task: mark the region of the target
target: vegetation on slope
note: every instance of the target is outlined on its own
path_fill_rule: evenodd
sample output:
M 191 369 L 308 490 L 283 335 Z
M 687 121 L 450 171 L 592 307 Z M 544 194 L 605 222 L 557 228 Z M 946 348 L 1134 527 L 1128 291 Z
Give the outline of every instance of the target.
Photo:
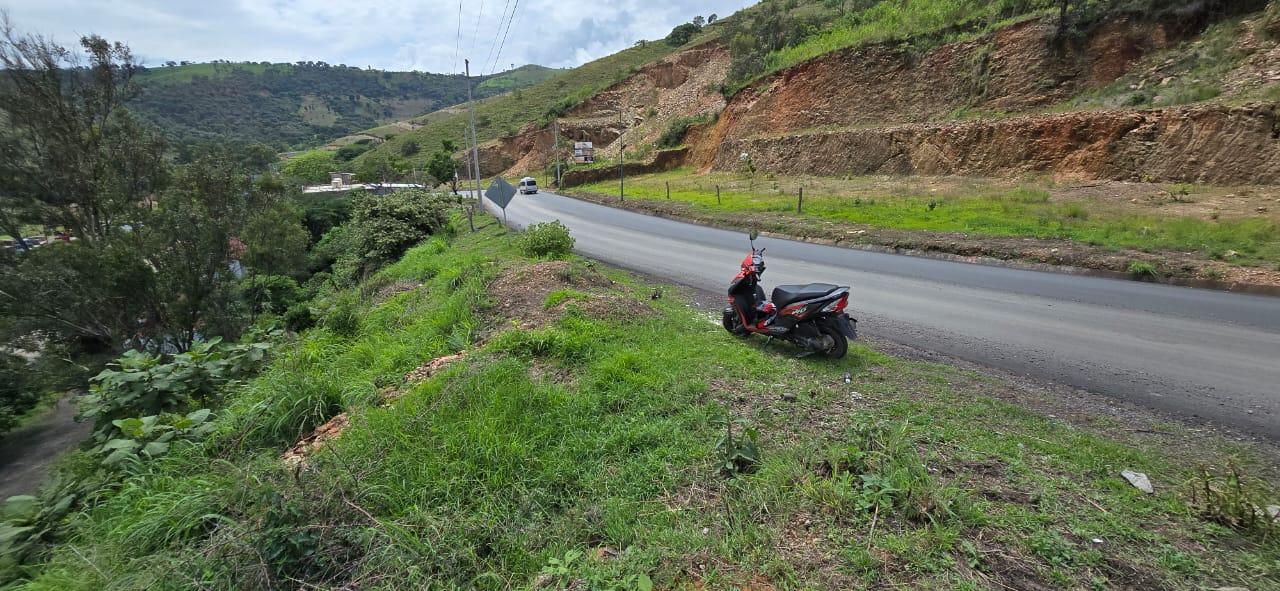
M 1224 462 L 1255 469 L 1248 454 L 1197 434 L 1197 456 L 1219 467 L 1199 481 L 1185 452 L 1102 421 L 1085 426 L 1047 418 L 991 397 L 1013 393 L 999 382 L 936 364 L 900 361 L 857 345 L 842 363 L 808 360 L 728 336 L 714 320 L 670 297 L 651 300 L 652 287 L 581 260 L 530 260 L 507 231 L 489 219 L 479 232 L 424 243 L 353 291 L 336 292 L 322 325 L 283 345 L 261 377 L 227 391 L 228 404 L 214 413 L 214 432 L 205 442 L 177 444 L 162 460 L 135 464 L 80 517 L 24 589 L 262 588 L 311 587 L 510 589 L 548 586 L 599 589 L 905 586 L 939 588 L 1128 586 L 1179 589 L 1236 584 L 1273 590 L 1280 548 L 1265 524 L 1246 525 L 1218 509 L 1267 501 L 1259 482 L 1246 478 L 1228 501 L 1204 501 L 1194 490 L 1228 491 Z M 342 434 L 292 469 L 279 460 L 284 447 L 341 411 Z M 1157 483 L 1157 495 L 1142 494 L 1117 476 L 1120 469 L 1143 470 Z M 434 357 L 465 351 L 465 358 L 432 374 L 420 373 Z M 63 463 L 64 475 L 87 468 L 79 452 Z M 1000 429 L 972 429 L 975 419 Z
M 515 92 L 478 101 L 475 106 L 477 134 L 481 142 L 501 136 L 513 135 L 525 124 L 565 114 L 573 107 L 603 89 L 626 78 L 643 65 L 666 56 L 676 49 L 666 43 L 648 42 L 566 71 L 560 72 L 548 79 Z M 415 121 L 423 126 L 413 131 L 398 131 L 394 138 L 360 158 L 368 158 L 380 153 L 398 155 L 403 142 L 414 141 L 424 150 L 408 159 L 410 167 L 421 167 L 432 152 L 448 139 L 462 146 L 468 113 L 464 107 L 433 113 Z
M 464 76 L 410 72 L 393 72 L 311 62 L 284 64 L 219 62 L 151 68 L 141 73 L 137 80 L 144 91 L 130 104 L 138 113 L 162 127 L 172 143 L 181 144 L 216 140 L 246 143 L 261 142 L 282 149 L 313 145 L 390 120 L 406 118 L 466 100 Z M 482 78 L 475 91 L 483 98 L 532 84 L 554 74 L 555 70 L 533 65 Z
M 1066 15 L 1061 25 L 1063 34 L 1072 34 L 1077 27 L 1087 27 L 1108 13 L 1123 12 L 1152 17 L 1164 12 L 1188 7 L 1221 13 L 1261 8 L 1265 2 L 1257 0 L 1232 4 L 1219 0 L 1207 3 L 1184 0 L 901 0 L 872 1 L 863 0 L 766 0 L 728 20 L 729 27 L 724 33 L 734 60 L 725 91 L 732 94 L 760 76 L 782 70 L 827 53 L 869 43 L 898 42 L 925 49 L 939 44 L 990 32 L 1016 19 L 1037 15 Z

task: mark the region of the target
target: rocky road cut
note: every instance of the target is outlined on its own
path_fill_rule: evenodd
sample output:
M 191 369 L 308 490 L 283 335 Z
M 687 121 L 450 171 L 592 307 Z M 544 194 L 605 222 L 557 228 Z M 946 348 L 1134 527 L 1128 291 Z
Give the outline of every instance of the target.
M 763 237 L 756 244 L 767 249 L 766 290 L 777 284 L 828 282 L 852 287 L 850 308 L 862 333 L 1017 373 L 1086 389 L 1191 419 L 1206 420 L 1272 439 L 1280 439 L 1280 298 L 965 263 L 850 249 Z M 749 248 L 745 234 L 637 214 L 544 192 L 515 199 L 506 212 L 513 227 L 557 219 L 570 228 L 580 255 L 696 288 L 718 292 L 724 290 Z

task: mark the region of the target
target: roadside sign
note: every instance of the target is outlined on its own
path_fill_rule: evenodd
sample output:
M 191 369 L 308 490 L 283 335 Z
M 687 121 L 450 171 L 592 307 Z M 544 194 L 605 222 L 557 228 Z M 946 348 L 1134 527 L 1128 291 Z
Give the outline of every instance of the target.
M 513 197 L 516 193 L 516 189 L 501 177 L 497 177 L 485 192 L 485 196 L 492 202 L 500 207 L 503 212 L 504 224 L 506 220 L 506 209 Z
M 516 193 L 516 189 L 502 178 L 498 176 L 491 184 L 485 192 L 486 197 L 501 208 L 505 209 L 509 204 Z

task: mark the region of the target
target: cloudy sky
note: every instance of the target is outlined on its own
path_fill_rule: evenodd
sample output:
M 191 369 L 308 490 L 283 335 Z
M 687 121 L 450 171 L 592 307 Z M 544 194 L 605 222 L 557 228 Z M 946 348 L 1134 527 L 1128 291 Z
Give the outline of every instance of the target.
M 555 67 L 571 67 L 614 52 L 639 40 L 663 38 L 673 26 L 699 15 L 728 15 L 755 0 L 370 0 L 357 2 L 328 0 L 0 0 L 18 30 L 50 35 L 66 46 L 74 43 L 80 34 L 94 33 L 127 43 L 148 66 L 171 60 L 207 61 L 217 59 L 287 62 L 306 60 L 386 69 L 461 72 L 463 57 L 471 56 L 473 73 L 532 63 Z M 514 21 L 500 57 L 496 55 L 501 36 L 499 21 L 515 7 Z

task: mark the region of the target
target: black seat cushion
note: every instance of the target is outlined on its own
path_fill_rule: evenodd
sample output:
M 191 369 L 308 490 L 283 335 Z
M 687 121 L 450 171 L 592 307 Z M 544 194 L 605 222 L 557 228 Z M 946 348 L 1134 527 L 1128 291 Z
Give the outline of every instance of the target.
M 776 307 L 782 308 L 794 302 L 821 297 L 839 288 L 839 286 L 821 283 L 813 283 L 804 285 L 780 285 L 775 287 L 772 293 L 772 301 Z

